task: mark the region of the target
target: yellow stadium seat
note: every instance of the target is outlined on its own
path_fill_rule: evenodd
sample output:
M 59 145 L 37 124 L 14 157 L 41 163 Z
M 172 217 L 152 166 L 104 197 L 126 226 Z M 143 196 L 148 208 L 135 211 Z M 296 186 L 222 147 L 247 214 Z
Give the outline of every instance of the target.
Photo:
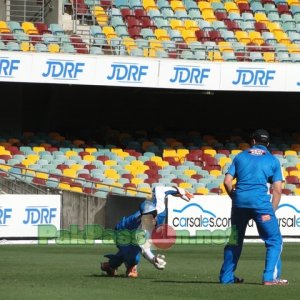
M 99 26 L 103 26 L 108 25 L 109 17 L 105 12 L 104 14 L 100 15 L 100 14 L 96 16 L 96 19 Z
M 193 187 L 191 183 L 187 182 L 181 182 L 180 184 L 179 182 L 179 187 L 183 188 L 184 189 L 188 189 Z
M 222 168 L 223 170 L 223 167 L 227 164 L 232 162 L 232 159 L 229 157 L 220 157 L 218 161 L 218 163 Z
M 275 37 L 278 43 L 287 45 L 292 43 L 291 42 L 291 41 L 289 37 L 286 32 L 280 31 L 275 31 L 274 33 L 274 37 Z
M 226 41 L 220 41 L 218 44 L 219 50 L 222 52 L 234 52 L 233 48 L 231 43 Z
M 152 191 L 150 187 L 142 187 L 138 189 L 140 191 L 138 192 L 143 192 L 145 193 L 145 197 L 148 198 L 150 198 L 152 194 Z
M 131 183 L 135 183 L 133 184 L 137 185 L 144 182 L 145 181 L 141 178 L 135 177 L 133 179 L 132 177 Z
M 7 151 L 4 147 L 0 149 L 0 155 L 11 155 L 11 153 L 8 149 Z
M 127 165 L 125 165 L 124 168 L 125 169 L 131 172 L 137 169 L 137 167 L 133 165 L 129 164 Z
M 114 27 L 110 26 L 103 26 L 102 29 L 102 31 L 105 35 L 108 41 L 110 42 L 111 38 L 117 37 L 117 35 L 114 29 Z
M 65 155 L 68 159 L 72 156 L 78 156 L 78 152 L 73 150 L 69 150 L 65 152 Z
M 176 149 L 163 149 L 163 158 L 166 157 L 176 157 L 178 156 L 177 153 Z
M 297 152 L 294 150 L 285 150 L 284 153 L 285 156 L 290 155 L 292 155 L 297 156 Z
M 205 149 L 204 148 L 203 153 L 211 155 L 213 158 L 215 156 L 217 152 L 216 151 L 215 149 Z
M 241 152 L 243 151 L 240 149 L 232 149 L 231 152 L 231 154 L 236 155 Z
M 180 148 L 176 150 L 177 154 L 177 156 L 180 162 L 183 162 L 184 161 L 187 154 L 189 154 L 189 150 L 187 149 Z
M 197 39 L 194 31 L 189 29 L 183 29 L 181 32 L 183 38 L 188 45 L 189 43 L 197 41 Z
M 179 30 L 180 31 L 185 29 L 185 26 L 183 21 L 179 19 L 170 19 L 170 25 L 172 28 L 173 29 Z
M 185 28 L 189 30 L 195 31 L 200 29 L 198 24 L 195 20 L 189 19 L 188 19 L 184 21 Z
M 154 34 L 158 40 L 170 40 L 170 37 L 166 29 L 162 28 L 157 28 L 156 30 L 155 28 Z
M 210 175 L 216 176 L 215 177 L 221 176 L 219 175 L 222 175 L 222 172 L 223 171 L 214 169 L 209 172 L 210 174 Z
M 256 12 L 254 15 L 254 17 L 256 21 L 257 22 L 261 22 L 267 25 L 270 23 L 272 22 L 268 19 L 268 18 L 266 14 L 262 12 Z
M 31 164 L 35 164 L 40 158 L 41 157 L 37 154 L 28 154 L 27 156 L 27 160 L 31 162 Z
M 40 172 L 36 172 L 36 176 L 37 178 L 48 179 L 49 175 L 48 173 Z
M 96 6 L 91 7 L 91 11 L 94 16 L 96 17 L 96 16 L 105 14 L 105 11 L 103 7 L 98 5 L 94 5 Z
M 70 190 L 71 189 L 70 184 L 61 182 L 58 184 L 58 188 L 61 189 L 66 190 Z
M 95 152 L 97 152 L 97 148 L 85 148 L 85 152 L 87 152 L 91 154 Z
M 251 42 L 251 38 L 250 40 L 248 33 L 246 31 L 238 30 L 235 33 L 235 37 L 236 37 L 238 41 L 244 44 L 247 44 Z
M 202 15 L 203 19 L 211 23 L 217 20 L 213 10 L 204 10 L 206 11 L 202 12 Z
M 108 178 L 114 179 L 115 181 L 119 180 L 120 176 L 121 177 L 117 172 L 116 170 L 112 169 L 107 169 L 104 171 L 104 175 Z
M 197 174 L 197 171 L 192 169 L 186 169 L 186 171 L 185 169 L 183 173 L 186 175 L 190 176 L 190 177 L 195 174 Z
M 240 14 L 240 11 L 236 3 L 232 1 L 228 1 L 224 3 L 224 6 L 227 12 L 230 13 L 236 13 Z
M 270 22 L 267 24 L 266 25 L 270 32 L 274 34 L 274 33 L 278 31 L 282 32 L 283 31 L 279 23 L 275 22 Z
M 163 46 L 160 40 L 156 39 L 150 39 L 149 42 L 150 51 L 152 49 L 156 50 L 155 51 L 160 49 L 163 50 Z
M 263 57 L 266 63 L 267 62 L 276 62 L 276 60 L 275 53 L 273 52 L 263 52 Z
M 44 151 L 45 151 L 45 148 L 43 147 L 38 146 L 34 146 L 33 148 L 32 146 L 32 150 L 36 153 L 38 154 L 39 152 Z
M 105 184 L 101 183 L 96 183 L 96 188 L 100 190 L 102 189 L 105 190 L 110 190 L 110 185 Z
M 172 0 L 171 2 L 170 0 L 170 5 L 174 12 L 179 11 L 186 11 L 186 9 L 182 1 L 176 0 Z
M 48 51 L 52 53 L 58 53 L 60 52 L 60 48 L 59 44 L 53 43 L 52 43 L 48 45 Z
M 34 24 L 34 23 L 27 21 L 23 22 L 22 23 L 22 27 L 25 33 L 29 35 L 33 34 L 37 34 L 38 35 L 39 33 L 37 29 Z
M 153 0 L 142 0 L 142 4 L 144 8 L 144 9 L 148 11 L 150 9 L 152 9 L 159 10 L 159 9 L 155 1 Z
M 84 155 L 83 158 L 83 160 L 90 162 L 92 162 L 96 159 L 95 156 L 91 155 Z
M 63 169 L 63 170 L 62 172 L 64 176 L 75 178 L 77 177 L 77 173 L 75 169 Z
M 0 169 L 5 171 L 9 171 L 12 167 L 13 166 L 4 165 L 0 165 Z
M 300 53 L 300 46 L 299 44 L 291 43 L 289 44 L 287 44 L 287 48 L 290 54 L 291 53 Z
M 129 55 L 131 52 L 131 50 L 137 48 L 137 45 L 134 39 L 130 37 L 124 37 L 123 40 L 123 42 L 128 53 Z
M 300 1 L 298 0 L 287 0 L 287 2 L 290 7 L 293 6 L 300 6 Z
M 144 166 L 144 162 L 142 161 L 136 160 L 132 160 L 130 164 L 138 168 L 139 167 Z
M 68 168 L 75 170 L 77 173 L 77 171 L 82 169 L 85 167 L 83 165 L 79 164 L 75 164 L 77 163 L 70 165 L 70 167 Z
M 8 24 L 4 21 L 0 21 L 0 31 L 1 35 L 3 33 L 9 33 L 11 32 L 9 27 Z
M 208 56 L 209 60 L 212 61 L 216 61 L 223 62 L 224 60 L 220 52 L 218 51 L 209 51 Z
M 210 192 L 209 191 L 206 187 L 200 187 L 196 188 L 196 194 L 199 194 L 206 195 Z
M 170 164 L 166 161 L 157 161 L 157 163 L 156 161 L 157 165 L 161 167 L 162 168 L 163 168 L 169 165 Z
M 210 3 L 211 2 L 205 1 L 199 1 L 197 5 L 198 5 L 198 7 L 202 13 L 205 11 L 213 11 L 213 9 Z
M 297 170 L 293 170 L 289 172 L 289 175 L 292 176 L 298 176 L 296 177 L 300 178 L 300 170 L 295 171 Z
M 21 51 L 26 52 L 30 51 L 34 51 L 34 47 L 30 42 L 24 41 L 22 43 L 21 41 L 20 47 Z
M 112 166 L 116 166 L 117 165 L 117 161 L 115 160 L 109 159 L 105 161 L 104 164 L 105 165 L 111 167 Z
M 250 31 L 248 34 L 251 41 L 251 42 L 255 43 L 259 45 L 263 44 L 265 41 L 260 32 L 258 31 Z

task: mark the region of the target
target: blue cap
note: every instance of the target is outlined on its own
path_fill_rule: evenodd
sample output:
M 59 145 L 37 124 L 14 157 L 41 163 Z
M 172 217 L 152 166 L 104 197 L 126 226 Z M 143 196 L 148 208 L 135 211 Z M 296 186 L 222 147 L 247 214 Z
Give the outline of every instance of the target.
M 154 203 L 151 201 L 146 200 L 140 204 L 139 208 L 141 215 L 145 215 L 150 214 L 156 215 L 157 213 L 156 207 Z

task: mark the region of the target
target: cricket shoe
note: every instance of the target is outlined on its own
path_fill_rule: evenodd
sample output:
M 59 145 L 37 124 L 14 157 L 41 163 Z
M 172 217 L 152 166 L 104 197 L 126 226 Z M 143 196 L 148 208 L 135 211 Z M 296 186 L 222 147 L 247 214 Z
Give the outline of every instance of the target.
M 135 265 L 131 267 L 127 267 L 126 274 L 126 276 L 132 278 L 136 278 L 138 277 L 137 266 L 138 265 Z
M 264 280 L 263 285 L 270 286 L 279 285 L 277 286 L 287 285 L 289 284 L 288 280 L 284 279 L 275 279 L 277 280 L 269 281 L 265 281 Z
M 244 283 L 244 279 L 242 278 L 234 277 L 234 282 L 232 283 L 237 284 L 239 284 Z
M 104 262 L 100 264 L 100 267 L 102 271 L 106 272 L 108 276 L 116 276 L 117 274 L 117 269 L 115 269 L 111 268 L 108 262 Z

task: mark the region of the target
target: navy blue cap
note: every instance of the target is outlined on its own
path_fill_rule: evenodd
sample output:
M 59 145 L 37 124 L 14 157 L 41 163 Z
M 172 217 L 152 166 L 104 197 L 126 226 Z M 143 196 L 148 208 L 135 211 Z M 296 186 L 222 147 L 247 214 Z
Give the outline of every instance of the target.
M 270 138 L 268 131 L 267 131 L 264 129 L 257 129 L 257 130 L 253 132 L 252 137 L 252 138 L 256 140 L 256 142 L 261 142 L 268 143 L 269 141 L 269 136 Z

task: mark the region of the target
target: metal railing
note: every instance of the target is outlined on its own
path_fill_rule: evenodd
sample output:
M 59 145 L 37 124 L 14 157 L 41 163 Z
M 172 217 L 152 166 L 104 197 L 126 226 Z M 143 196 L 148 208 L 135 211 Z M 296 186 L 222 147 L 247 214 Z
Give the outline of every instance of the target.
M 7 21 L 15 21 L 22 22 L 26 21 L 35 22 L 45 22 L 45 16 L 50 12 L 52 0 L 6 0 L 6 9 Z

